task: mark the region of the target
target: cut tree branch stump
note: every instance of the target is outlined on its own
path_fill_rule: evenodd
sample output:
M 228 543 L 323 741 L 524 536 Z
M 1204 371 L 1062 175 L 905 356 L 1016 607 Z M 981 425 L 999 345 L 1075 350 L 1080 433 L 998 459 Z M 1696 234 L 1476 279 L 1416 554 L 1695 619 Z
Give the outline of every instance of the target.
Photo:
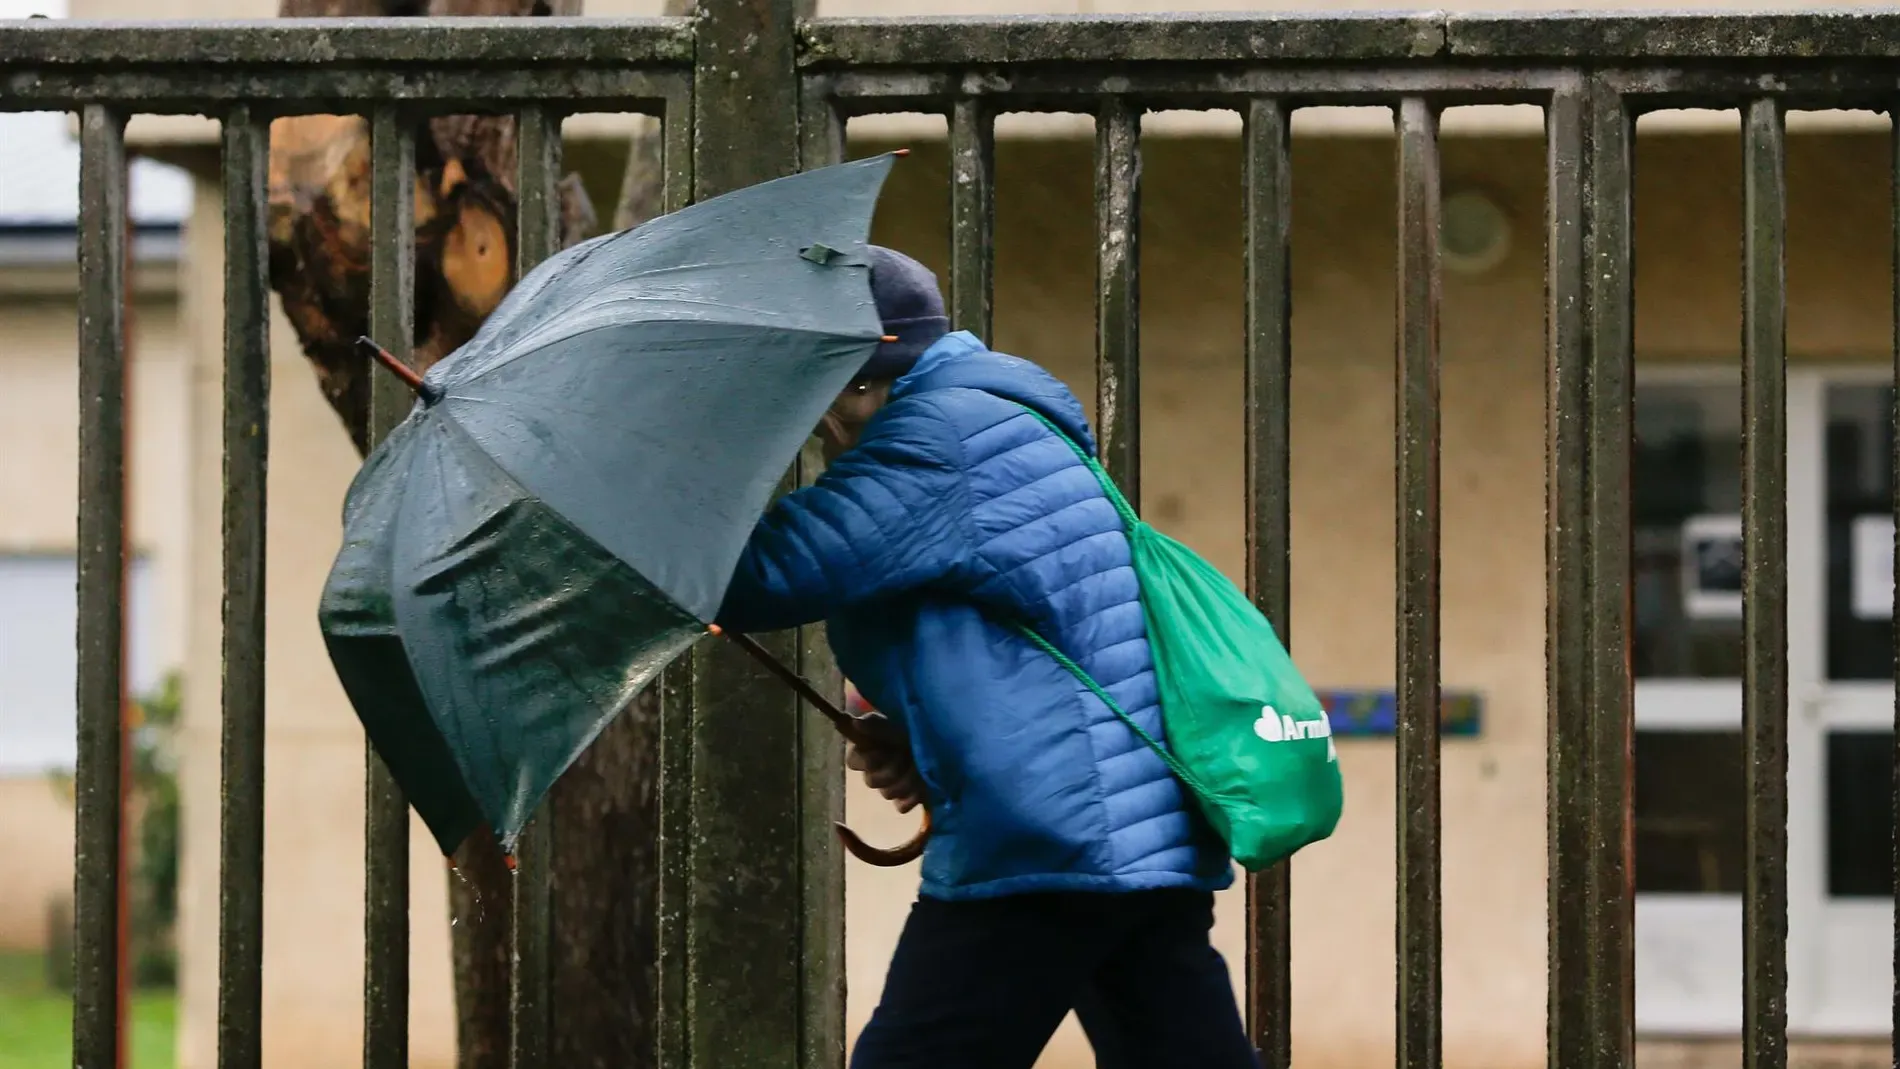
M 270 281 L 317 374 L 321 390 L 348 430 L 359 452 L 367 452 L 368 364 L 353 344 L 368 328 L 370 177 L 369 123 L 359 116 L 310 115 L 279 119 L 272 123 L 268 219 Z M 513 285 L 517 146 L 512 116 L 458 115 L 437 117 L 417 125 L 415 361 L 422 371 L 466 342 Z M 431 0 L 428 15 L 522 16 L 579 13 L 578 0 Z M 411 2 L 385 4 L 379 0 L 284 0 L 279 13 L 283 17 L 413 15 L 426 12 Z M 564 246 L 591 236 L 598 219 L 577 175 L 569 174 L 559 183 Z

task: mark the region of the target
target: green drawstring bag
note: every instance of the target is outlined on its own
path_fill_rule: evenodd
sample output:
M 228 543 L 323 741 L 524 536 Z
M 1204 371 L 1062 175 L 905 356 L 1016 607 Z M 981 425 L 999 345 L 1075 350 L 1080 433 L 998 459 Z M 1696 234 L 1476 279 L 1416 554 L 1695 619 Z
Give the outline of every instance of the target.
M 1332 834 L 1343 810 L 1343 787 L 1329 720 L 1318 697 L 1301 676 L 1267 620 L 1234 584 L 1189 548 L 1141 521 L 1097 461 L 1049 420 L 1029 410 L 1069 445 L 1092 471 L 1124 521 L 1139 582 L 1168 746 L 1149 735 L 1078 665 L 1031 628 L 1021 628 L 1025 636 L 1070 671 L 1138 735 L 1186 785 L 1235 858 L 1248 871 L 1259 871 Z

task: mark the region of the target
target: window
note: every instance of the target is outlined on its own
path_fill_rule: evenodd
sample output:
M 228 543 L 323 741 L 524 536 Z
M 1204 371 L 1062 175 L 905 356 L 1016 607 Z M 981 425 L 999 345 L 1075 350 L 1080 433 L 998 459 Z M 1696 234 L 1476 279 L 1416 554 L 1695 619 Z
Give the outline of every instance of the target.
M 1636 389 L 1632 489 L 1634 673 L 1640 683 L 1731 685 L 1741 675 L 1740 464 L 1740 392 L 1734 380 L 1645 383 Z M 1733 728 L 1702 723 L 1692 727 L 1672 717 L 1674 707 L 1641 712 L 1634 740 L 1634 835 L 1636 888 L 1642 893 L 1729 894 L 1740 891 L 1745 862 L 1745 776 L 1738 696 L 1719 699 L 1733 704 Z
M 1746 862 L 1746 783 L 1743 742 L 1739 732 L 1639 731 L 1634 740 L 1635 798 L 1635 874 L 1637 891 L 1648 893 L 1740 893 Z
M 1893 844 L 1894 737 L 1892 731 L 1829 732 L 1826 745 L 1827 867 L 1828 893 L 1833 897 L 1891 898 L 1893 891 Z
M 1739 577 L 1740 489 L 1740 389 L 1731 382 L 1645 384 L 1636 391 L 1633 484 L 1634 674 L 1640 679 L 1739 679 L 1742 655 Z
M 73 767 L 76 755 L 76 563 L 71 555 L 0 556 L 0 775 L 20 775 Z M 161 674 L 153 663 L 154 612 L 151 569 L 147 560 L 135 559 L 130 570 L 127 624 L 129 685 L 134 695 L 157 687 Z
M 1890 681 L 1893 667 L 1892 594 L 1893 533 L 1891 484 L 1893 463 L 1892 390 L 1889 386 L 1835 385 L 1826 391 L 1825 439 L 1826 577 L 1826 660 L 1829 679 Z

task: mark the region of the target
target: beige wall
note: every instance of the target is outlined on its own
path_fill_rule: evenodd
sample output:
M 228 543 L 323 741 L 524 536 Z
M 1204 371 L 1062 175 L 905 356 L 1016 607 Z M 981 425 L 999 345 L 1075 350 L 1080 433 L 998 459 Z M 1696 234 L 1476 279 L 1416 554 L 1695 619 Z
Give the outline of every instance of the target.
M 73 554 L 76 540 L 78 438 L 77 313 L 75 290 L 54 273 L 0 267 L 0 449 L 0 554 Z M 182 661 L 185 645 L 182 622 L 186 607 L 185 543 L 188 533 L 183 497 L 186 432 L 181 403 L 186 387 L 175 297 L 163 285 L 151 287 L 135 305 L 130 393 L 131 537 L 133 550 L 150 558 L 158 604 L 157 664 L 173 667 Z M 0 885 L 0 949 L 37 949 L 44 945 L 47 904 L 71 896 L 73 817 L 70 801 L 48 776 L 0 777 L 0 842 L 8 843 L 9 875 Z
M 12 874 L 0 890 L 0 951 L 41 951 L 48 945 L 50 910 L 53 904 L 70 902 L 72 892 L 74 815 L 70 794 L 49 775 L 0 777 L 0 832 L 10 844 Z
M 1544 1003 L 1542 145 L 1533 138 L 1447 141 L 1445 188 L 1482 187 L 1508 210 L 1515 243 L 1505 263 L 1482 277 L 1447 276 L 1444 309 L 1444 669 L 1446 686 L 1479 689 L 1488 700 L 1483 736 L 1445 745 L 1445 1058 L 1473 1069 L 1541 1065 Z M 328 666 L 313 623 L 317 590 L 337 543 L 337 507 L 355 461 L 280 320 L 273 335 L 265 1030 L 269 1065 L 352 1065 L 359 1056 L 362 740 Z M 1321 685 L 1389 687 L 1393 673 L 1392 432 L 1393 185 L 1389 142 L 1305 139 L 1295 144 L 1294 639 L 1301 664 Z M 1145 488 L 1147 512 L 1236 575 L 1242 565 L 1239 156 L 1232 142 L 1154 140 L 1147 146 L 1143 229 Z M 1392 1038 L 1394 793 L 1390 742 L 1370 739 L 1341 745 L 1350 802 L 1336 838 L 1302 853 L 1295 866 L 1295 1053 L 1302 1067 L 1359 1066 L 1389 1060 Z M 187 320 L 194 364 L 192 648 L 187 730 L 192 758 L 183 903 L 187 933 L 184 1066 L 208 1066 L 215 1013 L 217 449 L 218 272 L 217 191 L 203 185 L 193 223 Z M 1738 335 L 1739 154 L 1731 137 L 1644 139 L 1638 153 L 1639 343 L 1645 359 L 1732 359 Z M 1875 357 L 1888 348 L 1885 139 L 1802 136 L 1791 144 L 1790 339 L 1799 359 Z M 1088 397 L 1093 333 L 1089 146 L 1082 142 L 1008 142 L 998 151 L 997 344 L 1047 363 Z M 450 1020 L 440 861 L 416 829 L 414 1049 L 419 1066 L 448 1059 Z M 852 865 L 849 889 L 851 1026 L 869 1013 L 917 875 Z M 894 177 L 879 222 L 879 236 L 943 264 L 945 176 L 940 148 L 923 145 Z M 911 825 L 854 787 L 850 820 L 879 841 L 899 838 Z M 1216 938 L 1239 973 L 1240 899 L 1223 899 Z M 1044 1059 L 1044 1067 L 1087 1066 L 1087 1052 L 1070 1028 Z

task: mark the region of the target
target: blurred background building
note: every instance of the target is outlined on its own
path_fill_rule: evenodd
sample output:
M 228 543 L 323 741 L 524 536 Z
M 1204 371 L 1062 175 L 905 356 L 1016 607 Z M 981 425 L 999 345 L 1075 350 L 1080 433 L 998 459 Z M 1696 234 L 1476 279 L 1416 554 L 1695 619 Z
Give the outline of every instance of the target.
M 1732 1037 L 1740 1027 L 1743 819 L 1737 590 L 1741 164 L 1734 114 L 1668 113 L 1644 118 L 1636 148 L 1637 349 L 1636 556 L 1638 1023 L 1646 1038 Z M 1445 118 L 1444 159 L 1444 685 L 1470 696 L 1443 753 L 1446 1063 L 1501 1069 L 1544 1065 L 1545 951 L 1544 451 L 1544 145 L 1536 109 L 1456 109 Z M 1891 157 L 1884 119 L 1831 112 L 1790 116 L 1788 288 L 1792 680 L 1790 1022 L 1797 1034 L 1830 1039 L 1884 1038 L 1891 1016 Z M 1295 1062 L 1308 1069 L 1388 1062 L 1393 1041 L 1394 752 L 1376 713 L 1394 675 L 1393 330 L 1396 197 L 1389 113 L 1316 108 L 1294 122 L 1293 630 L 1295 655 L 1315 683 L 1374 713 L 1338 743 L 1350 794 L 1344 823 L 1294 865 Z M 182 671 L 179 1057 L 191 1069 L 211 1066 L 216 987 L 221 221 L 214 122 L 143 116 L 128 133 L 139 164 L 133 355 L 133 680 L 142 691 Z M 72 766 L 76 155 L 60 116 L 0 118 L 0 643 L 0 838 L 19 862 L 0 884 L 0 949 L 35 950 L 70 879 L 71 810 L 53 773 Z M 363 738 L 332 673 L 314 622 L 319 585 L 338 543 L 338 506 L 357 459 L 280 317 L 272 333 L 265 997 L 265 1062 L 284 1069 L 353 1064 L 360 1058 Z M 1146 119 L 1142 229 L 1144 495 L 1148 516 L 1238 577 L 1243 567 L 1241 157 L 1235 116 L 1168 113 Z M 1087 117 L 1003 117 L 997 150 L 995 346 L 1046 363 L 1087 398 L 1093 395 L 1092 137 Z M 948 171 L 940 116 L 854 121 L 853 154 L 904 144 L 916 150 L 886 194 L 876 236 L 947 270 Z M 418 827 L 415 842 L 413 1065 L 451 1065 L 453 1031 L 441 862 Z M 848 955 L 853 1029 L 869 1015 L 917 873 L 849 867 Z M 601 206 L 615 202 L 631 119 L 582 115 L 567 123 L 567 157 Z M 820 14 L 1100 11 L 1192 6 L 1082 0 L 836 0 Z M 74 17 L 271 17 L 269 0 L 71 0 Z M 854 784 L 849 820 L 877 842 L 902 837 L 911 824 Z M 1238 974 L 1242 950 L 1240 895 L 1223 898 L 1216 937 Z M 1072 1025 L 1043 1060 L 1049 1069 L 1091 1064 Z M 591 2 L 588 15 L 657 13 L 657 2 Z

